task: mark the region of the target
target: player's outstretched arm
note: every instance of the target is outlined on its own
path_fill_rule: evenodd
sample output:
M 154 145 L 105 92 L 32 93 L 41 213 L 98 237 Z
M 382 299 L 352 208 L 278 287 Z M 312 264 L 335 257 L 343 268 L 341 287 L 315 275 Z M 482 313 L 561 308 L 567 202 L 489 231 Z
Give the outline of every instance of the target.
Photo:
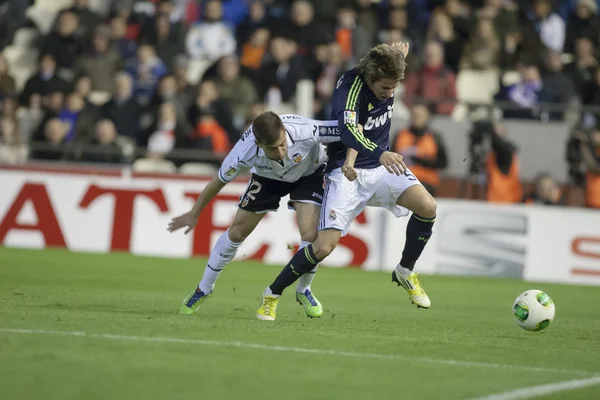
M 227 183 L 216 177 L 206 186 L 206 187 L 200 195 L 192 209 L 188 212 L 172 219 L 168 227 L 168 232 L 173 232 L 185 227 L 187 227 L 185 234 L 188 234 L 196 226 L 200 214 L 206 206 L 221 190 Z

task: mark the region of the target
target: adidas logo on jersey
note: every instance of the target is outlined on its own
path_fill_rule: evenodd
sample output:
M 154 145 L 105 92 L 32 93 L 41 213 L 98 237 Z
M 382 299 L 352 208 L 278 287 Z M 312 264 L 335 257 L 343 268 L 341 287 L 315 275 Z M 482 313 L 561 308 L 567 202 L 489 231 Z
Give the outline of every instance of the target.
M 381 115 L 374 117 L 369 116 L 364 126 L 364 130 L 370 130 L 374 128 L 378 128 L 381 126 L 385 125 L 388 119 L 391 119 L 393 111 L 393 105 L 387 106 L 387 110 L 389 110 Z

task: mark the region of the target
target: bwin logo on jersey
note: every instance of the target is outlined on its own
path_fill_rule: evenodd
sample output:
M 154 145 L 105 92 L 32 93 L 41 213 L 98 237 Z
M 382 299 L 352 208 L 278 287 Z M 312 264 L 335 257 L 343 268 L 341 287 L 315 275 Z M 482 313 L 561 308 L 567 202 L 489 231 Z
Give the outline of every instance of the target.
M 384 125 L 387 121 L 387 120 L 392 118 L 393 109 L 393 105 L 391 105 L 387 107 L 388 111 L 378 116 L 374 117 L 368 117 L 368 118 L 364 126 L 364 130 L 370 130 L 374 128 L 379 128 L 379 127 Z

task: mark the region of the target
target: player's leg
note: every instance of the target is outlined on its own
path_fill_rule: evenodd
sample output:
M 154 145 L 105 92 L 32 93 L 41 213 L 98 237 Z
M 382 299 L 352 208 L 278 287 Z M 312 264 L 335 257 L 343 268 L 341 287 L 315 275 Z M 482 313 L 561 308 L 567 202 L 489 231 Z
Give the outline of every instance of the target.
M 317 236 L 317 230 L 319 219 L 321 206 L 316 204 L 306 203 L 295 201 L 294 206 L 297 216 L 297 222 L 301 238 L 301 242 L 299 250 L 303 249 L 314 242 Z M 312 318 L 321 316 L 323 312 L 322 304 L 320 302 L 312 292 L 311 285 L 317 270 L 318 264 L 313 269 L 302 275 L 298 280 L 298 284 L 296 290 L 296 299 L 304 308 L 307 315 Z
M 345 178 L 338 168 L 327 177 L 325 192 L 319 220 L 319 231 L 316 239 L 313 244 L 307 246 L 297 252 L 263 294 L 263 300 L 257 314 L 257 318 L 264 320 L 276 320 L 276 308 L 279 298 L 285 289 L 290 286 L 303 275 L 314 269 L 317 264 L 323 260 L 335 249 L 342 235 L 347 229 L 355 216 L 361 212 L 366 202 L 361 203 L 362 199 L 359 194 L 357 181 L 350 182 Z
M 241 198 L 234 220 L 226 232 L 220 236 L 210 254 L 202 279 L 196 289 L 187 296 L 180 308 L 180 314 L 192 314 L 197 311 L 204 300 L 211 295 L 218 277 L 227 264 L 235 257 L 237 250 L 244 240 L 251 234 L 267 212 L 278 210 L 280 197 L 279 191 L 269 185 L 269 180 L 253 175 L 246 192 Z
M 404 176 L 395 180 L 397 188 L 403 190 L 396 200 L 396 205 L 403 207 L 413 212 L 407 224 L 405 243 L 402 258 L 392 274 L 392 280 L 406 289 L 412 302 L 421 308 L 429 308 L 431 303 L 429 298 L 423 289 L 418 277 L 418 273 L 414 272 L 415 263 L 419 258 L 431 236 L 436 216 L 437 205 L 434 199 L 430 194 L 417 180 L 411 173 L 407 172 Z

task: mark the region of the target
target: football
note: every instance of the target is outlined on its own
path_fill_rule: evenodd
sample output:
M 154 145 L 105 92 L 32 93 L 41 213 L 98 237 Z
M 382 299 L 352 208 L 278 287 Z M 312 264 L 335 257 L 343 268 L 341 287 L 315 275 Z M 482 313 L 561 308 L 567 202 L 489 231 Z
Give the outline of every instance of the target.
M 555 313 L 555 306 L 553 301 L 549 295 L 540 290 L 527 290 L 519 295 L 514 302 L 513 307 L 513 315 L 518 325 L 525 330 L 530 331 L 540 331 L 546 329 L 554 319 Z

